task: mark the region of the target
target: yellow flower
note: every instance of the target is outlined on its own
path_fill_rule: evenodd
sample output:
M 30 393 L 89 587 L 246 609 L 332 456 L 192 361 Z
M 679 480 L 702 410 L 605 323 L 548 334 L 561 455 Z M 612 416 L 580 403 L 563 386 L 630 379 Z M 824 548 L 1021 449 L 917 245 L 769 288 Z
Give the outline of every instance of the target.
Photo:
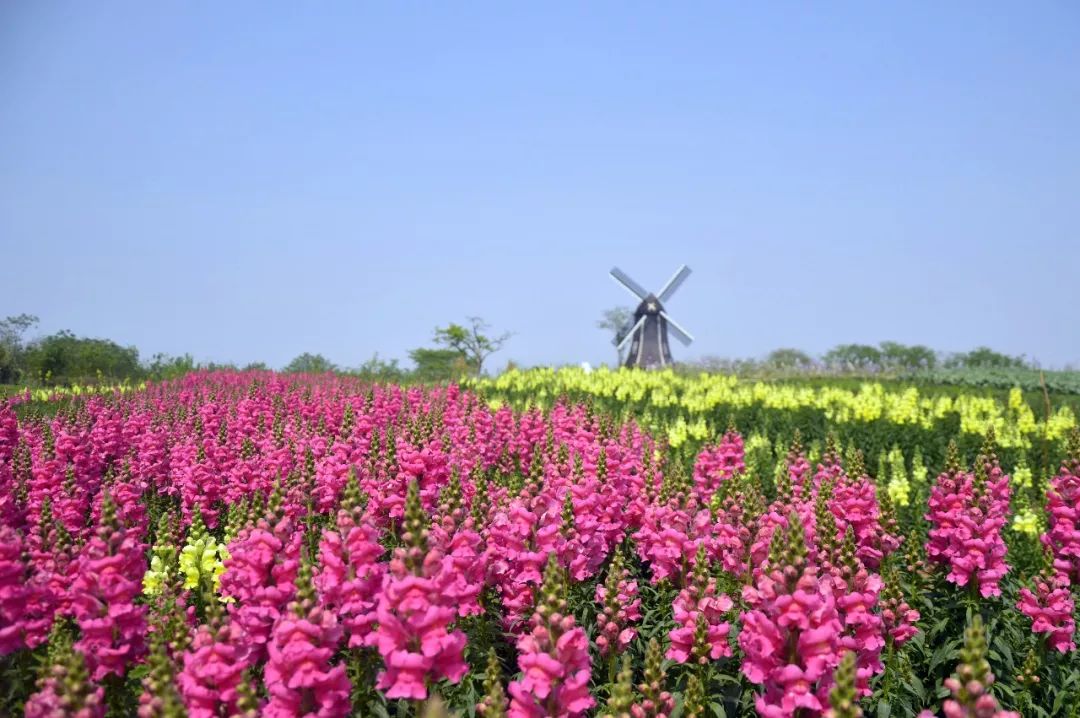
M 1018 511 L 1014 517 L 1012 527 L 1015 531 L 1033 536 L 1038 536 L 1041 530 L 1039 517 L 1031 508 L 1023 508 Z
M 1026 465 L 1021 464 L 1015 468 L 1011 476 L 1018 487 L 1028 488 L 1032 487 L 1033 473 Z
M 167 573 L 165 565 L 160 556 L 154 555 L 151 559 L 150 569 L 145 573 L 142 581 L 144 594 L 151 596 L 157 595 L 161 592 L 163 584 L 167 577 Z
M 212 535 L 189 543 L 181 551 L 179 562 L 180 571 L 184 576 L 184 589 L 195 589 L 199 587 L 202 580 L 209 580 L 215 593 L 219 590 L 220 576 L 224 571 L 224 565 L 220 555 L 221 549 Z

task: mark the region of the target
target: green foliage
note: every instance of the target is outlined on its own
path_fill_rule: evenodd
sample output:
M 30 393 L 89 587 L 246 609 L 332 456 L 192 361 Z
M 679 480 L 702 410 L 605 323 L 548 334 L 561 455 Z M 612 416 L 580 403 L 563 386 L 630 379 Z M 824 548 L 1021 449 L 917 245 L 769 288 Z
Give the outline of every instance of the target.
M 630 307 L 618 306 L 604 311 L 602 318 L 596 322 L 597 328 L 610 332 L 613 338 L 613 343 L 616 347 L 617 365 L 621 365 L 623 361 L 623 350 L 618 347 L 619 343 L 623 341 L 631 328 L 634 312 Z
M 123 347 L 110 340 L 77 337 L 67 330 L 36 340 L 28 345 L 24 353 L 24 362 L 27 375 L 45 385 L 84 383 L 97 380 L 142 377 L 143 370 L 139 362 L 138 350 L 134 347 Z
M 23 377 L 24 352 L 23 335 L 33 326 L 37 324 L 38 318 L 32 315 L 22 314 L 15 316 L 10 316 L 0 322 L 0 384 L 16 383 Z
M 1001 389 L 1020 388 L 1026 392 L 1041 392 L 1045 382 L 1047 392 L 1075 395 L 1080 395 L 1080 371 L 1044 371 L 1023 367 L 986 367 L 958 368 L 957 367 L 915 372 L 902 375 L 906 379 L 920 383 Z M 1041 400 L 1041 396 L 1035 400 Z
M 1024 368 L 1028 365 L 1022 356 L 1009 356 L 995 351 L 984 345 L 967 352 L 955 354 L 949 357 L 944 363 L 945 368 L 983 369 L 988 368 L 1006 369 L 1011 368 Z
M 455 350 L 447 349 L 418 348 L 409 352 L 410 359 L 414 362 L 413 378 L 417 381 L 427 383 L 455 381 L 465 376 L 470 371 L 462 354 Z
M 879 367 L 882 359 L 882 351 L 872 346 L 860 344 L 845 344 L 834 347 L 823 356 L 824 363 L 831 368 L 850 371 L 866 371 Z
M 172 356 L 162 353 L 158 353 L 153 356 L 146 368 L 150 379 L 163 380 L 175 379 L 195 370 L 197 366 L 191 354 L 185 354 L 181 356 Z
M 463 357 L 471 373 L 477 375 L 481 374 L 485 358 L 498 351 L 513 334 L 507 332 L 497 336 L 489 336 L 487 333 L 490 328 L 489 324 L 479 317 L 469 317 L 467 326 L 452 323 L 445 327 L 435 328 L 434 341 Z
M 770 352 L 765 361 L 766 365 L 776 369 L 805 369 L 811 366 L 813 362 L 812 358 L 807 354 L 798 349 L 788 348 L 782 348 Z
M 334 364 L 320 354 L 313 354 L 306 352 L 294 358 L 289 364 L 284 367 L 283 371 L 287 373 L 323 373 L 335 371 L 337 368 Z
M 400 367 L 396 359 L 388 361 L 380 359 L 377 352 L 372 357 L 356 368 L 348 371 L 348 373 L 355 375 L 364 380 L 390 383 L 404 381 L 408 376 L 408 372 Z

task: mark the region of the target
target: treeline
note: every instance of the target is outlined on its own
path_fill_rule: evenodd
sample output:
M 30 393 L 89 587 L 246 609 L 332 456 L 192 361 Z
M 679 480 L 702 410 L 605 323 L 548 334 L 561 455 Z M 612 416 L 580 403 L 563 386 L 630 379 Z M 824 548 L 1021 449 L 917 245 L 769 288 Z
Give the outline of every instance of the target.
M 0 320 L 0 385 L 56 386 L 123 381 L 168 380 L 199 370 L 230 369 L 251 370 L 271 368 L 261 362 L 239 365 L 231 363 L 198 362 L 189 354 L 174 356 L 159 353 L 143 361 L 137 347 L 121 345 L 106 339 L 79 337 L 67 330 L 29 340 L 27 336 L 38 323 L 38 317 L 23 314 Z M 480 317 L 470 317 L 462 324 L 453 323 L 434 329 L 433 346 L 416 348 L 408 353 L 414 367 L 401 367 L 397 360 L 384 361 L 377 355 L 356 367 L 339 366 L 320 354 L 302 353 L 280 369 L 285 372 L 309 373 L 336 372 L 384 382 L 437 382 L 457 380 L 482 373 L 489 356 L 499 350 L 510 337 L 509 333 L 491 334 L 489 325 Z
M 740 373 L 748 373 L 761 370 L 864 374 L 890 373 L 895 374 L 915 373 L 941 369 L 958 370 L 987 369 L 1038 369 L 1023 356 L 1010 356 L 983 346 L 967 352 L 942 353 L 923 345 L 905 345 L 897 342 L 885 341 L 877 345 L 859 344 L 844 344 L 836 346 L 817 358 L 794 347 L 774 350 L 761 359 L 729 359 L 714 357 L 706 357 L 695 362 L 688 362 L 685 366 Z

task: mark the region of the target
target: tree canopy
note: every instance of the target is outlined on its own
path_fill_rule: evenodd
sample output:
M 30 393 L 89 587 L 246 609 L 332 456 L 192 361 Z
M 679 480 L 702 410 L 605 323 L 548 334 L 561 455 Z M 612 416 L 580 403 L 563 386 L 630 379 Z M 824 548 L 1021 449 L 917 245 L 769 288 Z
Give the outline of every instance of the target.
M 489 324 L 479 317 L 468 317 L 466 326 L 452 323 L 445 327 L 436 328 L 434 334 L 434 342 L 463 357 L 470 372 L 477 376 L 482 372 L 483 364 L 487 357 L 501 349 L 513 334 L 508 331 L 498 336 L 489 336 L 487 333 L 490 328 Z
M 322 373 L 334 371 L 338 368 L 325 357 L 320 354 L 313 354 L 305 352 L 296 357 L 288 364 L 284 367 L 283 371 L 287 373 Z

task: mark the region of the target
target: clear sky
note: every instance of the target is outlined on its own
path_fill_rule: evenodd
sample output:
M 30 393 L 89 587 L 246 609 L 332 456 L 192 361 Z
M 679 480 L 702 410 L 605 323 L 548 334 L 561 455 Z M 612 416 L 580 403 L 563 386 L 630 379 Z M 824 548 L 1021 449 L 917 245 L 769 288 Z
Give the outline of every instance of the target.
M 428 344 L 434 326 L 475 314 L 517 334 L 492 364 L 605 361 L 613 352 L 595 322 L 603 310 L 630 298 L 606 273 L 614 263 L 654 290 L 683 262 L 695 271 L 667 308 L 698 339 L 690 350 L 674 345 L 676 357 L 760 355 L 782 345 L 819 353 L 838 343 L 893 340 L 959 351 L 983 344 L 1055 365 L 1080 362 L 1080 4 L 1061 2 L 741 3 L 524 3 L 8 2 L 0 4 L 0 314 L 37 313 L 43 333 L 64 329 L 138 346 L 143 355 L 190 352 L 199 360 L 283 363 L 304 350 L 353 366 L 374 354 L 405 359 L 407 349 Z

